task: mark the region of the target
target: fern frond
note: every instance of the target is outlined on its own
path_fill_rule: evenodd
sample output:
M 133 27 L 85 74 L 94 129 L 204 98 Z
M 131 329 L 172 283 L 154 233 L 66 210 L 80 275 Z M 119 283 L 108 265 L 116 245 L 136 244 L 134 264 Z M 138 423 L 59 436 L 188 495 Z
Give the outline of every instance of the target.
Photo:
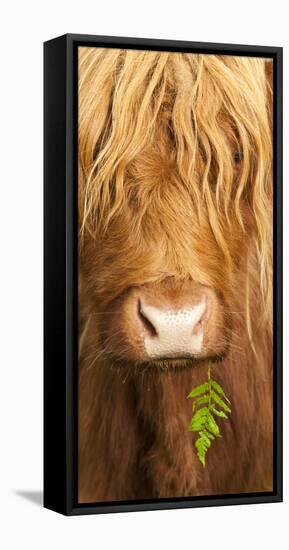
M 217 438 L 221 438 L 220 429 L 213 415 L 219 418 L 228 419 L 228 415 L 226 413 L 230 414 L 231 410 L 228 405 L 224 402 L 224 398 L 230 405 L 230 402 L 221 386 L 217 382 L 211 378 L 209 366 L 208 373 L 208 381 L 192 390 L 188 396 L 194 400 L 192 409 L 194 413 L 189 425 L 189 431 L 198 433 L 198 437 L 195 442 L 195 446 L 197 451 L 197 455 L 204 468 L 206 463 L 206 454 L 212 443 Z M 221 409 L 215 408 L 217 404 Z

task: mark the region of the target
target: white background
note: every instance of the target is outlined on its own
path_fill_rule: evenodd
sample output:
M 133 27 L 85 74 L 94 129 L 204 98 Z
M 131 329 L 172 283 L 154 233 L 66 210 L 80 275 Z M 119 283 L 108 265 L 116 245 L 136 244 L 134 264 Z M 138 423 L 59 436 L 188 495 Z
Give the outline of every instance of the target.
M 230 0 L 167 0 L 141 1 L 117 0 L 23 1 L 2 3 L 1 26 L 0 104 L 1 112 L 0 218 L 1 260 L 0 308 L 1 318 L 0 438 L 0 543 L 3 549 L 94 548 L 162 548 L 245 549 L 283 547 L 288 544 L 288 398 L 285 402 L 285 503 L 257 505 L 66 518 L 41 508 L 42 466 L 42 175 L 42 42 L 67 32 L 252 44 L 285 46 L 285 99 L 288 91 L 288 18 L 285 0 Z M 286 158 L 285 154 L 285 245 L 288 252 L 288 191 L 286 187 Z M 288 387 L 287 360 L 289 340 L 285 337 L 284 388 Z M 285 277 L 285 335 L 288 330 L 288 285 Z M 285 108 L 285 131 L 288 132 L 288 112 Z M 288 151 L 288 141 L 286 137 L 283 151 Z

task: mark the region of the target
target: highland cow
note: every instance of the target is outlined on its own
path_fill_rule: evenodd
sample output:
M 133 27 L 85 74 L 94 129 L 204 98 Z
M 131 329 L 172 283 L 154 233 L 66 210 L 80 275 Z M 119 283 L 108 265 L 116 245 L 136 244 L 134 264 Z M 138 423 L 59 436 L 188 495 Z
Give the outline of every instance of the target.
M 79 451 L 78 459 L 79 503 L 272 491 L 272 201 L 271 60 L 251 57 L 93 48 L 80 48 L 79 65 Z M 204 468 L 194 450 L 194 435 L 188 429 L 193 410 L 188 395 L 191 389 L 204 381 L 209 364 L 231 400 L 232 414 L 222 426 L 222 437 L 215 442 Z

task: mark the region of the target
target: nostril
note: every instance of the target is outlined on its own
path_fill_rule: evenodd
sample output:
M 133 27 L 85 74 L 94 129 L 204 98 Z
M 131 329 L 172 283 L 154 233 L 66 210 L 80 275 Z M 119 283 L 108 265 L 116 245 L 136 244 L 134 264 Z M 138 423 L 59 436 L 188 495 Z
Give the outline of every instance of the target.
M 156 329 L 152 323 L 146 316 L 142 309 L 141 301 L 139 299 L 138 301 L 138 314 L 140 321 L 141 319 L 142 324 L 148 332 L 149 332 L 150 336 L 157 336 L 158 334 Z
M 198 331 L 204 327 L 204 318 L 205 314 L 203 314 L 199 320 L 194 324 L 196 325 L 193 325 L 193 333 L 197 332 Z
M 192 334 L 194 335 L 198 333 L 199 331 L 203 330 L 204 326 L 204 320 L 203 318 L 199 320 L 193 327 Z
M 195 322 L 193 325 L 193 333 L 195 333 L 204 328 L 204 324 L 205 318 L 207 314 L 207 310 L 208 302 L 207 297 L 202 303 L 203 308 L 202 306 L 200 313 L 199 311 L 199 319 L 198 316 L 195 320 Z

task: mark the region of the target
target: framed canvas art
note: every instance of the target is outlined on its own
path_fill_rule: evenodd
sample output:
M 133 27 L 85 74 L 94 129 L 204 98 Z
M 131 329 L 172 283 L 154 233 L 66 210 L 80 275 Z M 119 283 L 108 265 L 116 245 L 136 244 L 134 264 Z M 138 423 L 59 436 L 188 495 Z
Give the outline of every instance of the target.
M 44 43 L 45 164 L 44 169 L 45 204 L 44 435 L 44 506 L 66 515 L 282 501 L 282 163 L 282 48 L 76 35 L 69 34 Z

